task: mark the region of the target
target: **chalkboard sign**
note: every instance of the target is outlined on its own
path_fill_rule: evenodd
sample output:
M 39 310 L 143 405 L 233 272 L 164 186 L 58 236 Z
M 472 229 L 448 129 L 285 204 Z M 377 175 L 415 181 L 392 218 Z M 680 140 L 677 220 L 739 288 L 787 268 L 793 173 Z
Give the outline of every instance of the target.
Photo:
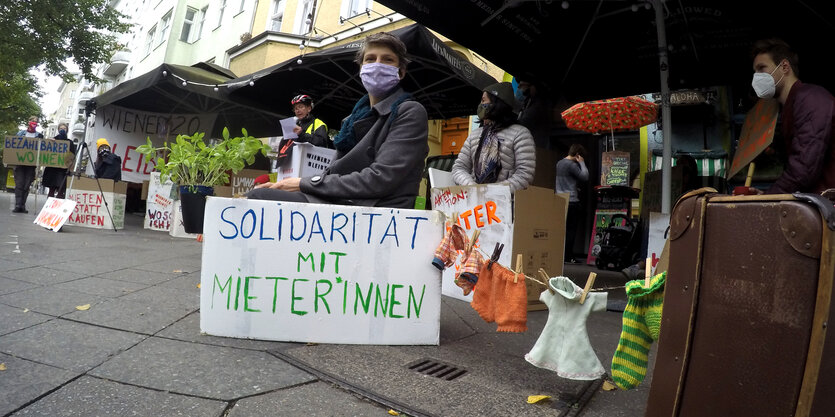
M 629 186 L 630 162 L 630 156 L 628 152 L 621 152 L 613 151 L 611 152 L 603 152 L 602 156 L 601 173 L 601 185 L 612 186 Z

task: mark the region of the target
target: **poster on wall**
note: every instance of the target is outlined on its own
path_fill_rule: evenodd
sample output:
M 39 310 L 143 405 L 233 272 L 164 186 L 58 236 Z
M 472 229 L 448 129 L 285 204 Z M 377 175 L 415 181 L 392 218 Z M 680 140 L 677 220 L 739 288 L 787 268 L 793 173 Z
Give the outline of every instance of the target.
M 173 204 L 177 191 L 170 179 L 162 184 L 159 172 L 151 172 L 148 190 L 148 195 L 146 201 L 146 210 L 144 222 L 144 229 L 163 231 L 168 231 L 171 227 Z
M 213 128 L 217 113 L 195 114 L 176 114 L 148 112 L 120 107 L 115 105 L 108 105 L 97 108 L 95 124 L 92 128 L 93 135 L 89 138 L 92 142 L 91 155 L 94 163 L 97 157 L 95 150 L 95 142 L 100 138 L 106 138 L 111 147 L 111 151 L 122 158 L 122 181 L 139 183 L 149 179 L 150 173 L 154 171 L 154 163 L 148 161 L 140 154 L 134 150 L 139 146 L 145 144 L 149 137 L 155 146 L 162 146 L 163 142 L 175 140 L 178 134 L 190 135 L 197 132 L 208 132 Z M 88 166 L 89 175 L 92 168 Z M 236 131 L 229 134 L 235 135 Z
M 480 230 L 480 235 L 475 248 L 487 254 L 491 254 L 497 242 L 505 245 L 498 262 L 504 265 L 511 265 L 513 250 L 513 225 L 510 188 L 506 185 L 489 184 L 472 186 L 455 186 L 443 188 L 431 188 L 432 207 L 451 218 L 454 213 L 458 214 L 456 221 L 466 232 L 468 237 L 472 237 L 474 229 Z M 463 290 L 454 283 L 454 279 L 460 270 L 465 259 L 460 255 L 464 252 L 459 250 L 459 256 L 453 266 L 446 268 L 443 272 L 442 294 L 465 301 L 472 301 L 472 293 L 464 295 Z
M 300 342 L 400 345 L 437 345 L 439 341 L 441 295 L 441 274 L 431 263 L 435 248 L 442 238 L 443 216 L 436 211 L 344 206 L 209 197 L 206 203 L 201 273 L 200 327 L 202 332 L 219 336 Z

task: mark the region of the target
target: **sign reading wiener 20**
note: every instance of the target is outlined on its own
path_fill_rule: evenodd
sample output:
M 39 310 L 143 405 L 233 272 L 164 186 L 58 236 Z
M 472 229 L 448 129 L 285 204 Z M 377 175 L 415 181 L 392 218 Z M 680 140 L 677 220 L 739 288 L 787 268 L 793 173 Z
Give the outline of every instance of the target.
M 286 341 L 354 344 L 437 345 L 439 341 L 441 274 L 430 262 L 443 234 L 443 217 L 440 212 L 415 210 L 279 202 L 211 197 L 206 203 L 201 275 L 201 331 L 212 335 Z
M 53 167 L 66 168 L 73 162 L 73 154 L 70 150 L 70 142 L 68 141 L 15 136 L 5 136 L 4 142 L 3 157 L 4 163 L 8 165 Z

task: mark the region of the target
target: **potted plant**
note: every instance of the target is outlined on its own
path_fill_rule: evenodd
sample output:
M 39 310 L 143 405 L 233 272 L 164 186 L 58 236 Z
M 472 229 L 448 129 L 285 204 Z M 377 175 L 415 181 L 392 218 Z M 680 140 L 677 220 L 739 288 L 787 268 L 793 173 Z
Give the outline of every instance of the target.
M 230 138 L 228 129 L 224 128 L 222 141 L 214 145 L 208 145 L 203 141 L 204 133 L 196 133 L 192 135 L 178 135 L 173 143 L 164 143 L 162 147 L 154 147 L 149 138 L 145 144 L 135 150 L 147 158 L 165 162 L 156 163 L 156 168 L 161 174 L 161 181 L 170 180 L 179 186 L 184 228 L 187 233 L 202 233 L 206 195 L 214 195 L 214 187 L 227 184 L 230 173 L 237 173 L 247 165 L 253 163 L 256 153 L 260 151 L 265 155 L 271 149 L 259 139 L 249 136 L 246 130 L 242 128 L 242 136 Z

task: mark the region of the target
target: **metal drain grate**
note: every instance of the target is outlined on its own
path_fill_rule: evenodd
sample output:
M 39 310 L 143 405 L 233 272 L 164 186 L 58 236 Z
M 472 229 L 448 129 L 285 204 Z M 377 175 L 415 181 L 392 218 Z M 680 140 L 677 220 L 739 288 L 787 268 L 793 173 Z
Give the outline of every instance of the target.
M 424 358 L 407 365 L 408 368 L 422 374 L 449 381 L 454 380 L 466 374 L 468 371 L 458 366 L 432 359 Z

